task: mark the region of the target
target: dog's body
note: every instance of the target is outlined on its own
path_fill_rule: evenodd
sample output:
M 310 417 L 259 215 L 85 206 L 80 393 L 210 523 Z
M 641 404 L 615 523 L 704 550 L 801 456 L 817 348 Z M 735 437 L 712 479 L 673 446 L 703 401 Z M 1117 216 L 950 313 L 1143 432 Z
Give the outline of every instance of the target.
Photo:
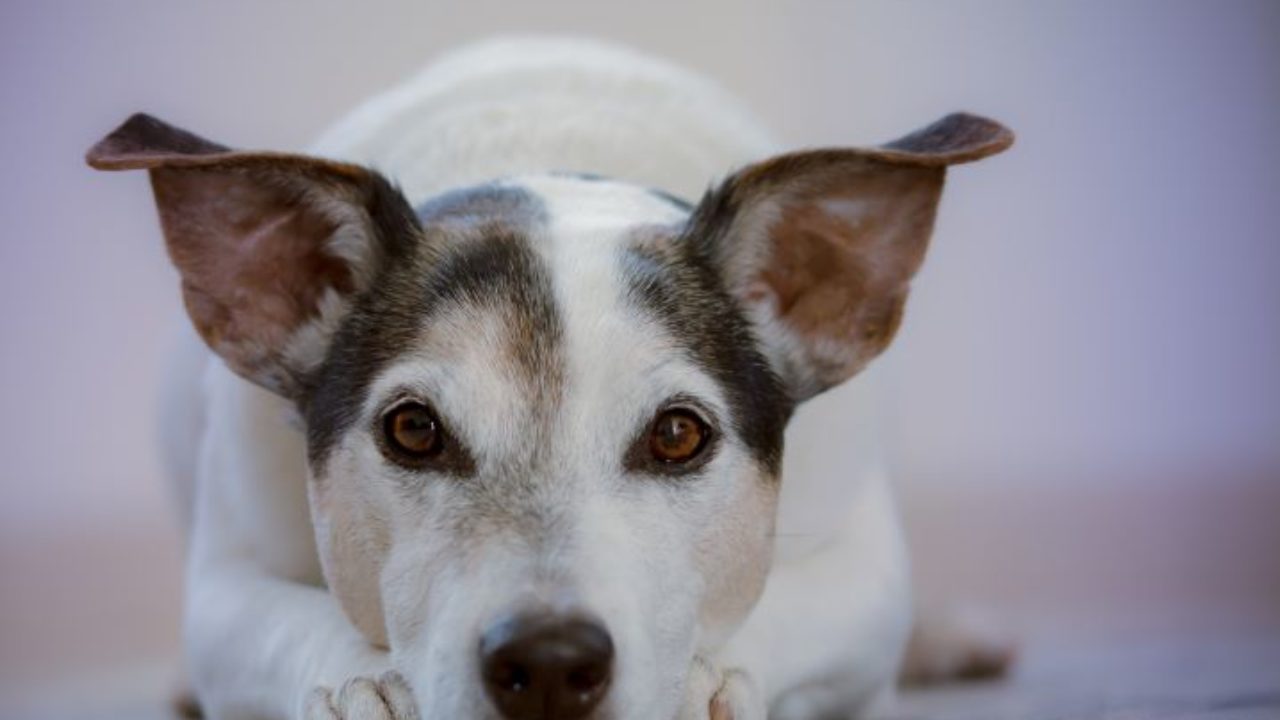
M 858 464 L 832 472 L 781 464 L 782 432 L 796 403 L 853 375 L 889 341 L 929 230 L 944 165 L 982 157 L 1008 145 L 1008 132 L 986 121 L 959 116 L 881 150 L 820 152 L 757 164 L 692 206 L 709 182 L 779 151 L 750 115 L 709 83 L 664 64 L 593 43 L 530 40 L 493 43 L 464 50 L 355 112 L 312 148 L 318 156 L 371 165 L 401 183 L 405 202 L 358 166 L 228 150 L 166 127 L 132 121 L 90 153 L 99 167 L 151 169 L 173 258 L 183 273 L 188 308 L 213 357 L 193 335 L 176 355 L 165 412 L 170 464 L 192 500 L 186 633 L 189 665 L 199 700 L 213 718 L 491 718 L 596 717 L 602 720 L 816 718 L 863 708 L 894 684 L 912 619 L 906 553 L 874 438 L 827 438 L 803 416 L 787 431 L 792 458 L 809 442 L 857 443 Z M 532 615 L 568 619 L 609 646 L 600 671 L 566 701 L 529 678 L 508 682 L 510 670 L 542 667 L 508 651 Z M 767 243 L 791 227 L 794 247 L 855 227 L 895 236 L 853 254 L 889 253 L 850 270 L 859 298 L 805 295 L 845 260 L 790 255 Z M 202 246 L 248 225 L 247 239 L 207 255 Z M 317 226 L 325 254 L 290 244 Z M 858 326 L 852 335 L 826 327 L 833 312 Z M 521 705 L 529 687 L 547 694 L 539 707 Z M 251 264 L 213 271 L 230 253 Z M 901 211 L 880 206 L 901 196 L 916 204 Z M 860 389 L 855 412 L 875 413 Z

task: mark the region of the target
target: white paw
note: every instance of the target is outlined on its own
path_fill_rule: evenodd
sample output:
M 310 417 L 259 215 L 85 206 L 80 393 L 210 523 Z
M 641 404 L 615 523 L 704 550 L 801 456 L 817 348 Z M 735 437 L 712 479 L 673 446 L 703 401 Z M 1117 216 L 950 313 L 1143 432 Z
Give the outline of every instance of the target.
M 734 669 L 723 670 L 700 658 L 695 658 L 688 678 L 684 703 L 678 720 L 766 720 L 767 708 L 757 685 L 745 671 Z
M 419 716 L 409 687 L 399 674 L 393 671 L 376 678 L 362 677 L 350 679 L 335 691 L 329 688 L 317 688 L 310 693 L 305 703 L 303 720 L 418 720 Z

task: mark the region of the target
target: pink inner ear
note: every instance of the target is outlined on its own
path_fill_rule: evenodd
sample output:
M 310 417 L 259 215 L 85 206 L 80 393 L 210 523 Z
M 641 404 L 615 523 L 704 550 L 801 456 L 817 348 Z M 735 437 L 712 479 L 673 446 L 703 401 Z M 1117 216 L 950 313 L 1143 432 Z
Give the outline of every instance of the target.
M 343 293 L 351 291 L 354 279 L 346 262 L 327 253 L 325 245 L 334 232 L 337 224 L 304 202 L 300 195 L 267 183 L 251 181 L 235 169 L 211 169 L 153 170 L 153 183 L 172 260 L 182 273 L 185 299 L 195 326 L 211 347 L 240 372 L 260 376 L 279 356 L 295 332 L 318 314 L 322 297 L 329 287 Z
M 855 229 L 844 219 L 826 212 L 812 202 L 787 207 L 772 230 L 772 253 L 759 278 L 772 290 L 777 303 L 777 312 L 792 331 L 810 339 L 842 337 L 856 319 L 857 311 L 869 293 L 868 282 L 863 264 L 851 242 L 834 240 L 855 237 Z
M 923 258 L 933 215 L 931 204 L 903 202 L 904 198 L 866 195 L 859 197 L 827 197 L 823 200 L 789 204 L 770 231 L 772 253 L 759 278 L 773 290 L 778 302 L 778 312 L 793 331 L 812 340 L 825 339 L 858 344 L 893 332 L 889 316 Z
M 899 325 L 910 279 L 923 259 L 941 183 L 941 172 L 875 168 L 875 172 L 843 177 L 829 187 L 782 200 L 781 212 L 767 231 L 769 254 L 754 282 L 755 290 L 747 289 L 747 299 L 764 289 L 776 300 L 777 319 L 800 343 L 806 364 L 823 383 L 834 384 L 853 374 L 888 345 Z

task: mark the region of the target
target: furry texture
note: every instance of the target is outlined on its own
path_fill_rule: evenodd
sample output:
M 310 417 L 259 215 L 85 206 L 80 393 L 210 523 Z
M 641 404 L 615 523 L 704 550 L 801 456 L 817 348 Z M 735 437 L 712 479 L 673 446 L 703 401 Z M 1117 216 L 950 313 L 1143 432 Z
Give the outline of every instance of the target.
M 227 323 L 256 323 L 261 294 L 286 289 L 293 312 L 254 340 L 255 363 L 210 338 L 197 306 L 192 317 L 222 361 L 182 352 L 171 384 L 203 383 L 198 458 L 173 456 L 176 477 L 196 476 L 188 573 L 187 648 L 197 694 L 213 718 L 494 718 L 472 658 L 484 630 L 522 612 L 585 613 L 601 618 L 618 650 L 610 693 L 593 717 L 603 720 L 816 718 L 865 706 L 891 687 L 911 622 L 906 560 L 890 493 L 869 435 L 863 465 L 832 475 L 782 472 L 782 435 L 795 403 L 855 373 L 888 342 L 927 239 L 945 164 L 975 159 L 1008 145 L 1003 127 L 960 115 L 883 148 L 787 156 L 749 165 L 695 205 L 685 202 L 713 181 L 774 152 L 774 143 L 747 112 L 706 80 L 625 50 L 583 41 L 505 40 L 464 49 L 354 112 L 316 143 L 315 154 L 375 168 L 400 182 L 402 193 L 362 166 L 261 153 L 238 154 L 173 128 L 112 134 L 89 157 L 106 169 L 143 168 L 191 193 L 156 192 L 162 215 L 187 217 L 207 199 L 246 195 L 256 231 L 246 240 L 222 214 L 165 226 L 168 241 L 222 249 L 179 266 L 185 281 L 224 290 Z M 701 462 L 656 474 L 625 458 L 669 406 L 700 414 L 716 435 Z M 384 412 L 409 398 L 437 412 L 450 449 L 424 466 L 398 464 L 378 434 Z M 274 263 L 287 282 L 244 287 L 243 277 L 275 277 L 254 262 L 291 243 L 305 263 Z M 805 546 L 793 546 L 774 533 L 775 524 L 805 528 Z M 178 426 L 173 447 L 189 447 L 192 427 Z M 275 232 L 302 215 L 309 233 Z M 335 268 L 344 281 L 314 284 Z M 285 420 L 297 412 L 306 433 Z

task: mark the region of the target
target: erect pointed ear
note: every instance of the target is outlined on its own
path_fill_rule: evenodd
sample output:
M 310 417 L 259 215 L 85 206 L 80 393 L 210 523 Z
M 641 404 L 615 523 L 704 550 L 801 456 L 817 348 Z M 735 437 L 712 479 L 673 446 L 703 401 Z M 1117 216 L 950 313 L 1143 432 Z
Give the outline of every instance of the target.
M 323 360 L 331 335 L 355 295 L 366 287 L 378 262 L 417 231 L 417 219 L 400 193 L 378 174 L 359 166 L 296 155 L 233 150 L 138 113 L 90 149 L 85 158 L 92 167 L 103 170 L 148 169 L 169 254 L 181 275 L 184 300 L 194 325 L 207 344 L 239 375 L 287 397 L 297 397 L 307 375 Z
M 931 232 L 947 165 L 977 160 L 1004 150 L 1012 143 L 1013 133 L 996 122 L 971 115 L 956 114 L 880 148 L 812 150 L 781 156 L 744 168 L 708 194 L 694 212 L 687 237 L 707 254 L 721 273 L 729 291 L 748 311 L 772 364 L 798 402 L 852 377 L 887 346 L 899 325 L 911 278 L 920 266 Z

